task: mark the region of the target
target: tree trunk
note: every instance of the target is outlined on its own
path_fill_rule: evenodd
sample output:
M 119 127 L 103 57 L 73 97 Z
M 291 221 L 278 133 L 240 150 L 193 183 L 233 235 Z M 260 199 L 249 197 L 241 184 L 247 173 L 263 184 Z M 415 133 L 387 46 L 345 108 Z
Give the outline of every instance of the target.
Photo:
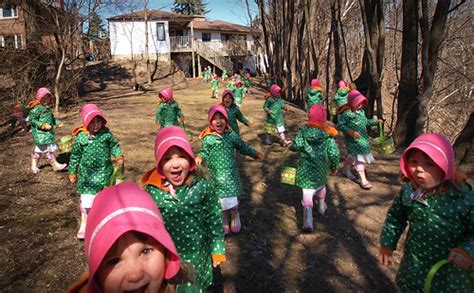
M 343 79 L 343 66 L 341 50 L 341 33 L 339 17 L 340 17 L 340 0 L 331 0 L 331 22 L 333 26 L 333 32 L 332 30 L 333 35 L 334 51 L 334 58 L 335 66 L 333 78 L 334 84 Z M 326 86 L 328 91 L 330 87 L 328 83 Z
M 456 159 L 456 164 L 468 164 L 472 162 L 472 153 L 474 142 L 474 113 L 471 114 L 467 123 L 455 141 L 453 147 L 455 151 Z
M 150 67 L 149 50 L 148 28 L 148 21 L 147 8 L 148 0 L 144 0 L 144 23 L 145 27 L 144 31 L 145 37 L 145 54 L 146 62 L 147 80 L 147 84 L 150 85 L 152 84 L 151 71 Z
M 415 139 L 416 135 L 414 126 L 418 115 L 418 86 L 417 82 L 418 76 L 417 72 L 418 64 L 418 5 L 417 0 L 403 0 L 403 27 L 402 44 L 401 67 L 401 72 L 398 96 L 397 114 L 398 118 L 394 134 L 397 145 L 401 146 L 405 146 Z

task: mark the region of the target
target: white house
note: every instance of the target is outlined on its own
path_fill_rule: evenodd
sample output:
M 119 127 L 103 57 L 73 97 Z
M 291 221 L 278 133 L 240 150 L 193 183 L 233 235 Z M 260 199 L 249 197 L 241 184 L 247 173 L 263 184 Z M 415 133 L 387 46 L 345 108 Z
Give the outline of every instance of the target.
M 174 60 L 182 69 L 191 76 L 193 65 L 195 74 L 199 74 L 203 67 L 210 65 L 217 71 L 224 70 L 231 71 L 245 68 L 255 71 L 257 50 L 253 38 L 260 35 L 259 31 L 251 28 L 219 20 L 213 21 L 207 21 L 204 17 L 196 16 L 190 16 L 157 10 L 147 10 L 148 34 L 148 53 L 150 58 L 165 61 Z M 133 13 L 115 16 L 108 19 L 109 25 L 111 55 L 113 59 L 145 58 L 145 31 L 144 10 Z

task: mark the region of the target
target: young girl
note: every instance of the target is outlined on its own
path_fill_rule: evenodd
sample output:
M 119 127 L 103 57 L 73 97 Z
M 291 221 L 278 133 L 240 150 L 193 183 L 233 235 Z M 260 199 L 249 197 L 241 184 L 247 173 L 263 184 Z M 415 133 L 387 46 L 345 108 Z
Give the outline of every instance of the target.
M 170 288 L 170 280 L 177 277 L 181 263 L 176 249 L 170 236 L 165 228 L 162 217 L 152 198 L 136 184 L 127 182 L 107 188 L 98 194 L 89 215 L 85 240 L 85 252 L 88 263 L 88 272 L 78 281 L 69 288 L 67 292 L 120 292 L 138 290 L 145 292 L 164 292 L 164 288 Z
M 305 100 L 306 108 L 307 113 L 313 105 L 319 104 L 317 105 L 321 104 L 324 97 L 323 90 L 319 80 L 315 79 L 311 80 L 311 84 L 306 93 Z
M 250 78 L 251 77 L 250 73 L 247 72 L 245 75 L 244 80 L 244 84 L 245 92 L 247 92 L 247 90 L 251 87 L 251 83 Z
M 173 125 L 179 126 L 179 124 L 184 122 L 184 116 L 178 104 L 174 99 L 172 89 L 168 87 L 164 89 L 159 92 L 159 99 L 160 99 L 158 108 L 156 114 L 156 124 L 158 129 Z
M 404 253 L 396 279 L 396 283 L 402 292 L 422 292 L 425 279 L 431 267 L 440 260 L 447 258 L 452 264 L 446 266 L 435 275 L 431 288 L 431 292 L 472 292 L 469 282 L 462 271 L 471 272 L 474 266 L 474 194 L 471 187 L 465 181 L 466 177 L 455 170 L 454 152 L 449 141 L 440 134 L 428 133 L 421 135 L 411 143 L 409 147 L 405 150 L 400 161 L 402 179 L 405 183 L 389 210 L 381 234 L 380 262 L 384 265 L 390 265 L 392 252 L 396 249 L 398 240 L 408 224 L 409 228 L 404 248 Z
M 51 110 L 51 108 L 54 104 L 53 96 L 47 88 L 43 87 L 38 89 L 35 99 L 29 103 L 28 107 L 31 109 L 28 117 L 31 127 L 33 140 L 35 144 L 35 148 L 32 157 L 31 171 L 35 174 L 39 173 L 41 171 L 38 167 L 38 162 L 42 155 L 45 154 L 49 163 L 53 168 L 54 171 L 61 171 L 68 165 L 58 163 L 54 155 L 58 148 L 55 142 L 55 133 L 54 131 L 55 127 L 61 127 L 64 125 L 59 120 L 55 118 Z
M 112 134 L 109 129 L 105 126 L 107 122 L 101 110 L 94 104 L 85 104 L 81 111 L 81 116 L 83 125 L 74 129 L 72 134 L 76 137 L 70 158 L 69 175 L 69 179 L 72 184 L 77 181 L 77 192 L 81 194 L 80 199 L 81 221 L 80 227 L 76 238 L 83 239 L 86 228 L 87 214 L 93 203 L 96 194 L 110 184 L 113 168 L 110 156 L 114 156 L 117 164 L 122 165 L 124 160 L 123 154 L 117 141 Z
M 224 69 L 222 72 L 222 76 L 221 77 L 222 79 L 220 80 L 225 81 L 228 77 L 227 70 Z
M 266 124 L 272 126 L 270 127 L 276 128 L 281 140 L 281 145 L 286 146 L 291 145 L 291 141 L 286 140 L 285 131 L 284 111 L 288 111 L 285 104 L 281 97 L 282 90 L 277 84 L 273 84 L 270 88 L 270 93 L 271 95 L 266 98 L 263 108 L 267 115 L 266 120 Z M 267 132 L 265 134 L 264 143 L 269 145 L 273 143 L 271 139 L 273 133 Z
M 245 96 L 245 90 L 242 86 L 242 84 L 241 80 L 237 79 L 235 82 L 234 88 L 232 89 L 234 96 L 236 105 L 240 108 L 242 104 L 243 100 Z
M 339 150 L 333 137 L 337 135 L 337 130 L 325 122 L 327 115 L 325 107 L 321 105 L 313 105 L 308 114 L 308 123 L 301 128 L 289 150 L 300 152 L 300 159 L 296 175 L 296 185 L 302 188 L 303 197 L 302 201 L 303 209 L 303 230 L 308 232 L 313 230 L 313 220 L 312 216 L 313 200 L 313 195 L 319 199 L 318 210 L 319 214 L 324 214 L 327 208 L 325 201 L 326 195 L 326 186 L 330 169 L 332 174 L 336 173 L 339 162 Z
M 218 78 L 217 74 L 212 74 L 211 87 L 211 98 L 217 98 L 218 92 Z
M 238 134 L 228 129 L 228 117 L 226 109 L 220 105 L 213 105 L 209 110 L 208 118 L 210 126 L 201 132 L 199 137 L 202 141 L 202 147 L 196 159 L 198 165 L 205 161 L 210 172 L 221 203 L 222 211 L 222 220 L 224 227 L 224 233 L 227 234 L 231 231 L 238 234 L 241 228 L 241 224 L 238 209 L 238 197 L 243 194 L 243 189 L 237 164 L 235 153 L 236 150 L 242 154 L 258 159 L 262 159 L 264 155 L 252 148 L 242 141 Z M 228 218 L 229 212 L 231 216 L 231 223 L 230 228 Z
M 374 159 L 374 158 L 371 152 L 367 129 L 367 126 L 376 125 L 381 120 L 373 119 L 367 119 L 364 112 L 363 107 L 367 106 L 368 102 L 366 98 L 361 93 L 356 90 L 352 90 L 349 94 L 348 104 L 351 110 L 347 110 L 340 114 L 337 125 L 338 129 L 344 133 L 345 143 L 347 150 L 347 155 L 343 169 L 343 175 L 352 180 L 356 180 L 352 174 L 353 166 L 358 175 L 360 180 L 359 183 L 362 188 L 368 190 L 372 188 L 372 184 L 367 180 L 364 163 L 370 164 Z
M 218 199 L 210 182 L 196 176 L 194 155 L 188 137 L 180 127 L 170 126 L 160 130 L 156 137 L 154 149 L 157 164 L 156 168 L 149 171 L 142 177 L 141 182 L 146 191 L 150 193 L 163 215 L 165 225 L 175 243 L 182 261 L 189 261 L 196 270 L 196 283 L 204 289 L 212 285 L 212 268 L 216 267 L 226 260 L 225 255 L 224 237 L 222 229 L 222 224 Z
M 236 132 L 239 136 L 240 134 L 240 130 L 238 125 L 237 120 L 241 122 L 247 126 L 250 127 L 250 123 L 248 119 L 244 116 L 240 110 L 236 105 L 234 102 L 234 95 L 232 91 L 230 90 L 226 90 L 223 92 L 221 105 L 224 106 L 227 112 L 228 118 L 228 123 L 232 130 Z

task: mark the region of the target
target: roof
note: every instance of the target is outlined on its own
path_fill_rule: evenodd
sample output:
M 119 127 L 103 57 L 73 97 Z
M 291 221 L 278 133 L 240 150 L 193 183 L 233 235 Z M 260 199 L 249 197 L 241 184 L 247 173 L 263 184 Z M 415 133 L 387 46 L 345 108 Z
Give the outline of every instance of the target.
M 193 24 L 193 28 L 197 30 L 201 30 L 224 31 L 235 32 L 250 33 L 254 33 L 259 31 L 249 27 L 240 25 L 227 22 L 219 20 L 209 21 L 205 20 L 207 21 L 194 21 Z M 190 24 L 188 24 L 189 28 Z
M 147 10 L 147 16 L 148 20 L 188 20 L 190 21 L 196 17 L 192 16 L 158 10 Z M 143 10 L 138 11 L 126 14 L 116 16 L 106 19 L 110 21 L 135 20 L 143 20 L 145 15 Z

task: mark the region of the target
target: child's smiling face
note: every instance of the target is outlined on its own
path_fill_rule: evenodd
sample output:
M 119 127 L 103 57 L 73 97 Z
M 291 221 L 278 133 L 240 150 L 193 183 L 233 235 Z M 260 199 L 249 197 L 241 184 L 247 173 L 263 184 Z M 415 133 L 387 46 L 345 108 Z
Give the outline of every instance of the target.
M 176 187 L 177 186 L 181 186 L 187 177 L 189 173 L 190 167 L 190 159 L 188 155 L 179 147 L 174 146 L 169 148 L 159 163 L 159 166 L 164 176 L 165 176 L 169 183 Z
M 434 163 L 430 157 L 429 157 L 423 152 L 417 149 L 413 149 L 409 154 L 407 158 L 407 163 L 408 169 L 411 179 L 415 181 L 418 186 L 424 189 L 430 189 L 435 187 L 439 185 L 444 177 L 444 172 Z
M 217 133 L 222 134 L 224 131 L 227 125 L 227 121 L 225 117 L 220 112 L 216 112 L 213 116 L 211 122 L 212 129 L 216 131 Z
M 166 260 L 163 246 L 156 242 L 155 240 L 143 235 L 144 239 L 140 239 L 135 232 L 127 232 L 121 236 L 109 250 L 99 266 L 96 275 L 97 280 L 104 292 L 120 292 L 137 290 L 137 292 L 159 292 L 164 278 L 166 264 Z
M 233 101 L 232 95 L 228 94 L 226 94 L 226 96 L 224 98 L 224 104 L 226 107 L 230 107 L 232 105 Z
M 90 133 L 93 134 L 97 133 L 102 128 L 104 124 L 103 119 L 99 116 L 95 116 L 89 124 L 87 128 Z

